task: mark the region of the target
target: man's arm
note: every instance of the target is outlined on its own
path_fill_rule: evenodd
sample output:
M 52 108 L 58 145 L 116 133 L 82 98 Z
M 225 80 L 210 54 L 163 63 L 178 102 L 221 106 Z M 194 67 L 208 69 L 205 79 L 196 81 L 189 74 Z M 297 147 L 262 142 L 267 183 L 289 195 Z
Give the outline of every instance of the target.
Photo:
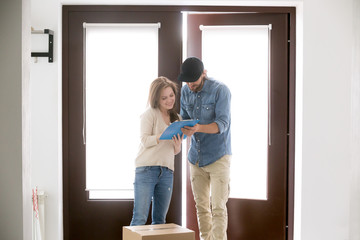
M 215 115 L 216 117 L 212 123 L 203 125 L 201 124 L 197 124 L 193 127 L 185 127 L 181 129 L 184 134 L 188 136 L 192 136 L 194 133 L 198 132 L 212 134 L 216 134 L 224 132 L 229 127 L 230 123 L 230 110 L 231 94 L 229 90 L 226 86 L 223 86 L 218 93 L 216 105 L 215 110 Z
M 197 124 L 193 127 L 185 126 L 185 127 L 181 129 L 184 134 L 190 137 L 191 136 L 196 132 L 206 133 L 211 134 L 215 134 L 219 133 L 219 129 L 217 123 L 213 122 L 213 123 L 203 125 L 199 124 Z
M 223 85 L 217 94 L 217 98 L 215 110 L 215 115 L 216 117 L 214 121 L 218 126 L 219 133 L 223 133 L 225 131 L 230 127 L 231 117 L 231 93 L 228 87 L 224 85 Z

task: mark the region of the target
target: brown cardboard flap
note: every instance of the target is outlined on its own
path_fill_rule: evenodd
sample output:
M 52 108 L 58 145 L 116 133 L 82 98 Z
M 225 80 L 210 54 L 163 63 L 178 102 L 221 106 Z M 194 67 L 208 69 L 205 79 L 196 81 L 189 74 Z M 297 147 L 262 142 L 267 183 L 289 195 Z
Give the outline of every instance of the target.
M 191 230 L 180 226 L 175 224 L 159 224 L 157 225 L 153 225 L 131 226 L 127 226 L 123 227 L 123 240 L 195 240 L 195 233 Z

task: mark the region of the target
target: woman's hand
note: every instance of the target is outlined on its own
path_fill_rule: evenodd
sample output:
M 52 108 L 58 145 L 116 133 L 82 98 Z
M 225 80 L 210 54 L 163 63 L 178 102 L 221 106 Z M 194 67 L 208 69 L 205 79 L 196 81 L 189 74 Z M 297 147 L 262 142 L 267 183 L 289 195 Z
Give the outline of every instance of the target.
M 160 138 L 162 134 L 158 134 L 156 137 L 157 143 L 159 143 L 160 139 Z
M 181 150 L 181 146 L 184 135 L 183 133 L 181 137 L 180 136 L 178 133 L 177 136 L 175 134 L 172 139 L 173 139 L 174 145 L 174 154 L 177 155 Z

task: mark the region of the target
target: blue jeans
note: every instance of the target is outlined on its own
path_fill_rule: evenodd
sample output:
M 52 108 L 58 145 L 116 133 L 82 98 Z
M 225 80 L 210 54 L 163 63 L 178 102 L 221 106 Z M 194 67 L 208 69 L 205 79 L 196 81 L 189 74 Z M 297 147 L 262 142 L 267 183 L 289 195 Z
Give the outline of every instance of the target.
M 135 171 L 134 196 L 134 204 L 133 215 L 132 220 L 130 226 L 145 225 L 148 217 L 150 205 L 152 200 L 152 224 L 164 224 L 165 222 L 167 212 L 169 207 L 172 194 L 173 184 L 173 171 L 166 167 L 156 166 L 148 166 L 144 167 L 137 167 Z

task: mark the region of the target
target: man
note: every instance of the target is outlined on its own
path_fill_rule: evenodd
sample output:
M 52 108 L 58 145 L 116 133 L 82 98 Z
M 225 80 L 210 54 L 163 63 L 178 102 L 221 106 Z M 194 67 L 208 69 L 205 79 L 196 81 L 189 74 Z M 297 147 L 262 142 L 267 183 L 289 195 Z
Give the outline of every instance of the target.
M 192 127 L 186 127 L 182 129 L 183 133 L 191 137 L 191 144 L 188 156 L 190 164 L 190 172 L 191 184 L 197 211 L 198 221 L 201 239 L 208 240 L 227 240 L 226 232 L 228 219 L 226 205 L 229 193 L 229 183 L 231 148 L 231 138 L 230 133 L 231 119 L 230 110 L 231 94 L 227 86 L 222 83 L 212 79 L 207 78 L 206 71 L 201 60 L 195 57 L 190 57 L 183 62 L 178 80 L 182 81 L 187 83 L 181 88 L 181 108 L 180 113 L 183 119 L 200 119 L 199 123 Z

